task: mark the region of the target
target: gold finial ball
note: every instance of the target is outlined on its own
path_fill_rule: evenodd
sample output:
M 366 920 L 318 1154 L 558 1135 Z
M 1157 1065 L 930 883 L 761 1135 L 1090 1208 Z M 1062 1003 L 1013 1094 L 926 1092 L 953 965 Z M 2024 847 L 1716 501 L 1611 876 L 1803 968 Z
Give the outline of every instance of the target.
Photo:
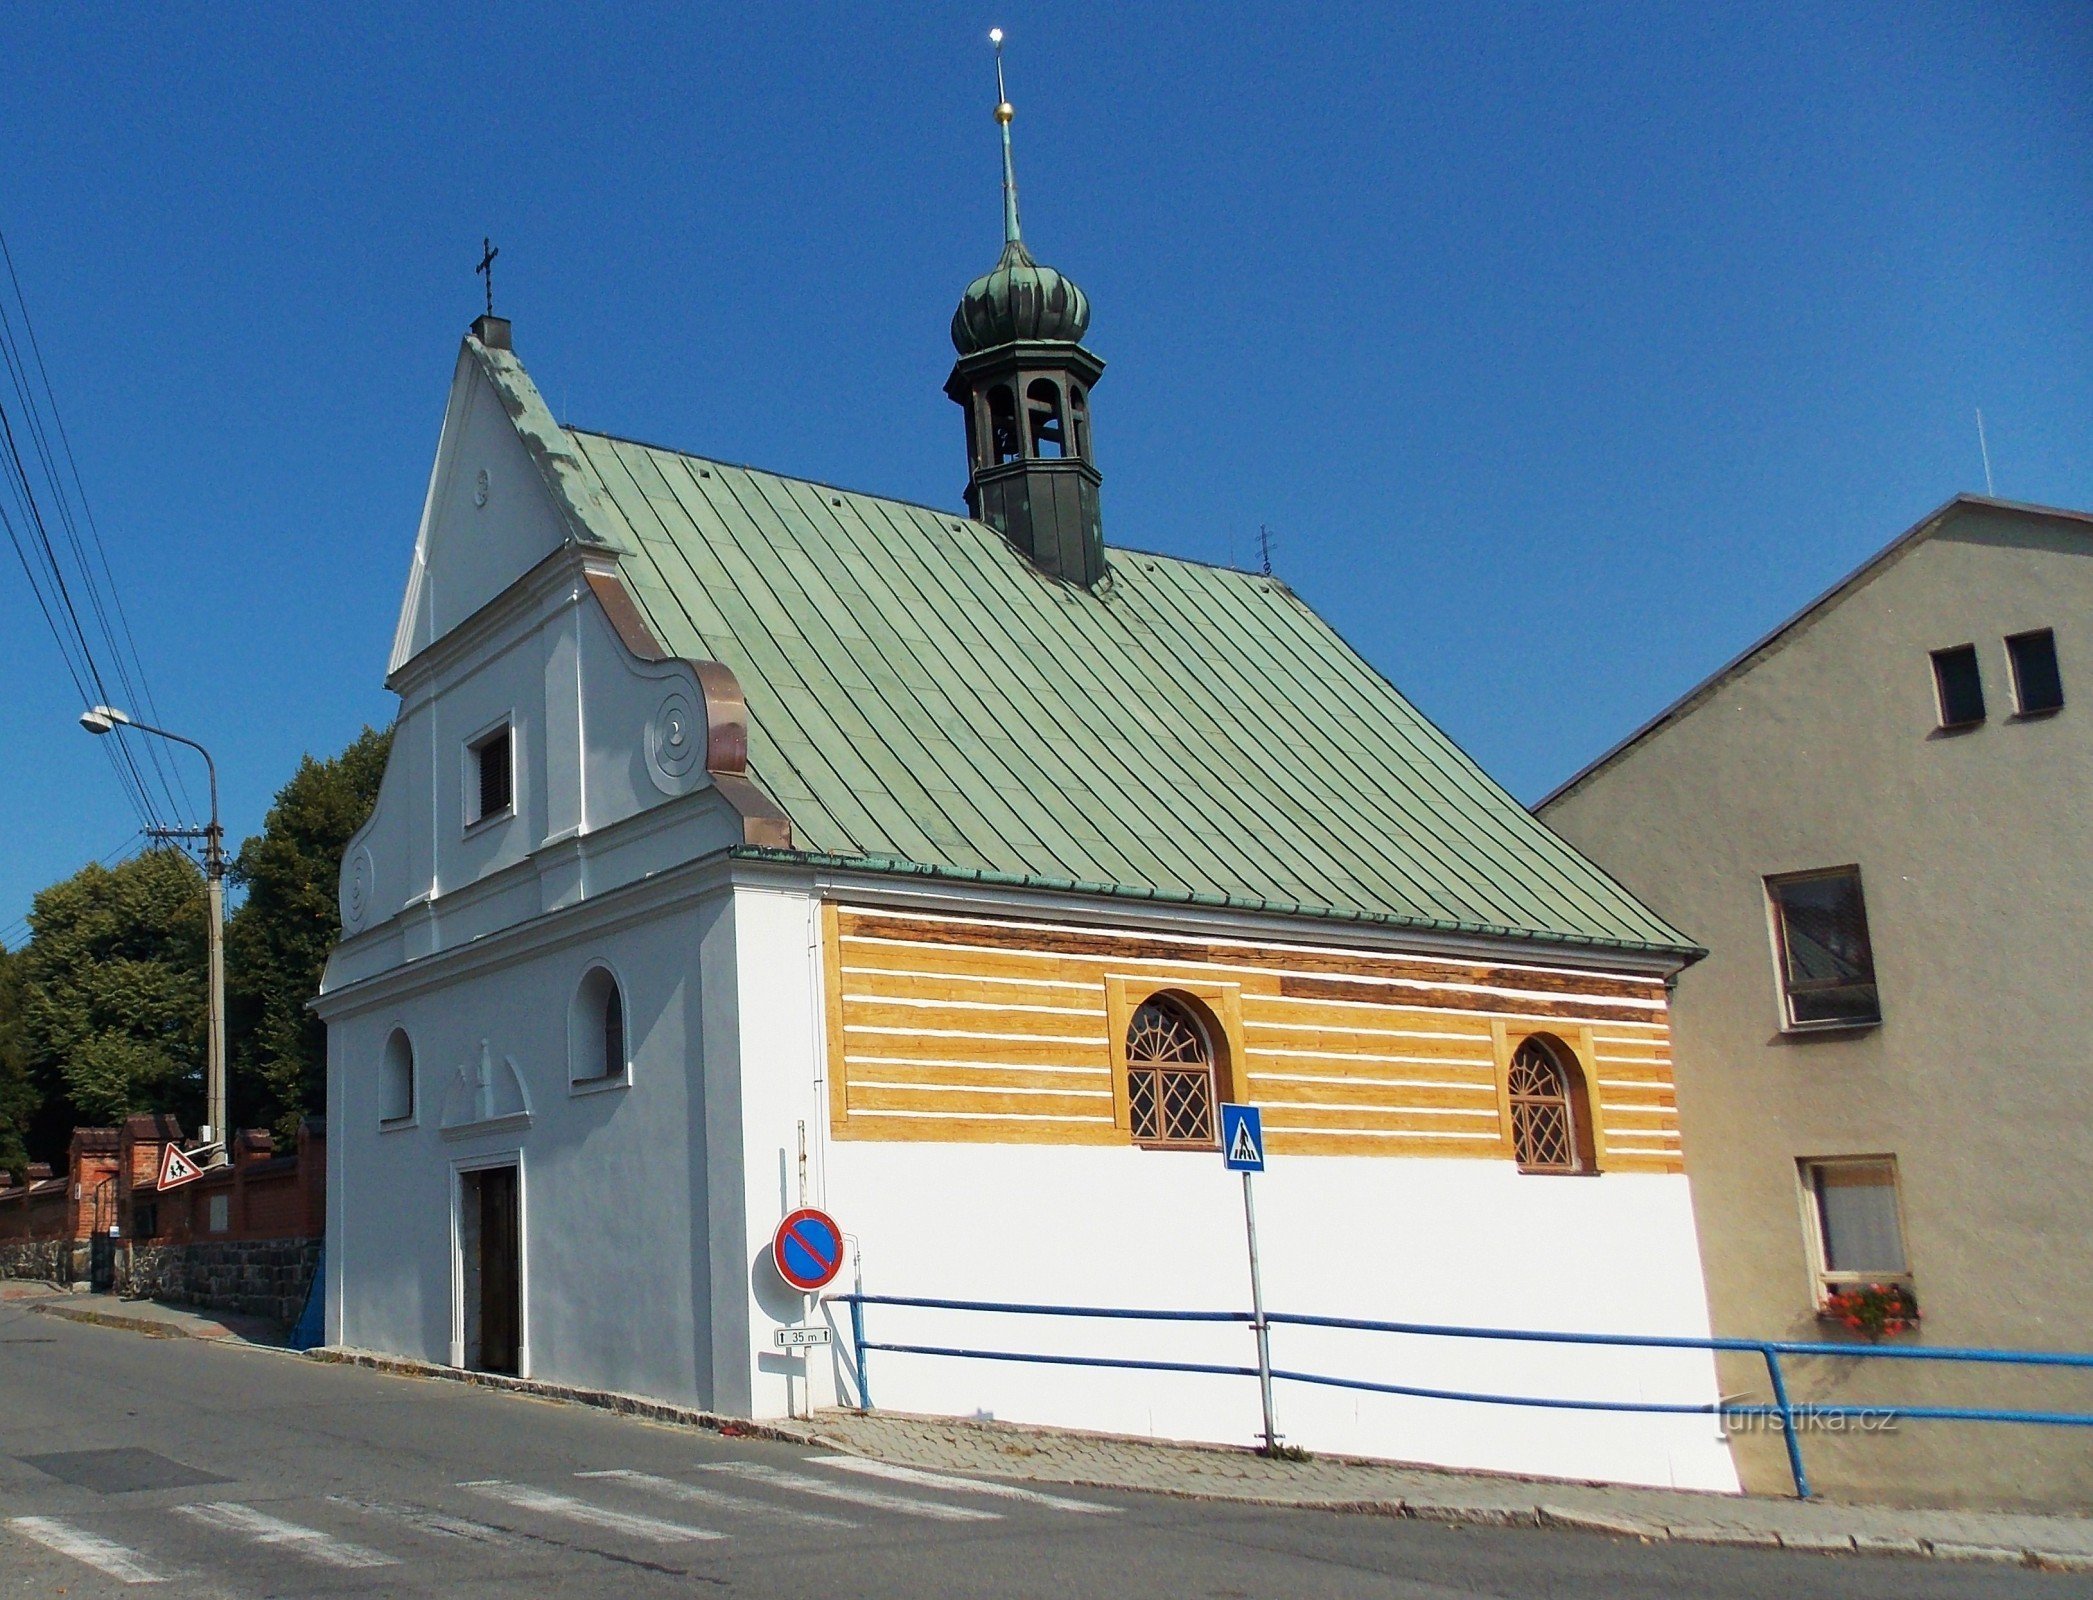
M 1003 101 L 996 106 L 994 114 L 997 121 L 1002 124 L 1007 125 L 1012 122 L 1014 115 L 1014 107 L 1009 101 Z

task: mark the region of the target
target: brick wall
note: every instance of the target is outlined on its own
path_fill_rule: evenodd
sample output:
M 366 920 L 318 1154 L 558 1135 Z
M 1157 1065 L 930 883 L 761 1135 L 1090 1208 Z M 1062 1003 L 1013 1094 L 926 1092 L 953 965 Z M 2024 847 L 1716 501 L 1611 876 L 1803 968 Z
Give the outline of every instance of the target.
M 187 1148 L 179 1121 L 163 1114 L 134 1115 L 115 1127 L 76 1129 L 64 1176 L 41 1164 L 30 1167 L 26 1184 L 0 1186 L 0 1276 L 73 1283 L 89 1277 L 90 1237 L 116 1231 L 115 1289 L 130 1297 L 170 1299 L 290 1322 L 300 1310 L 316 1264 L 324 1226 L 325 1138 L 323 1121 L 311 1118 L 301 1127 L 294 1150 L 278 1155 L 266 1130 L 246 1130 L 234 1136 L 229 1165 L 162 1193 L 156 1184 L 167 1147 Z

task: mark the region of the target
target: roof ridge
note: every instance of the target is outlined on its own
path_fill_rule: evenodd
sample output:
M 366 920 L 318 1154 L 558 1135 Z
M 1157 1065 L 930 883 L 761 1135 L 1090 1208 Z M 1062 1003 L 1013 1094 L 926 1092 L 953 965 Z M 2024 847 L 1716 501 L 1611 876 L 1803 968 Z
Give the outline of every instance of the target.
M 926 512 L 940 518 L 989 526 L 962 512 L 897 495 L 857 488 L 747 462 L 737 462 L 703 453 L 599 429 L 563 422 L 557 425 L 569 434 L 586 436 L 710 465 L 733 469 Z M 1155 559 L 1265 582 L 1291 595 L 1294 591 L 1280 577 L 1224 563 L 1140 546 L 1109 544 L 1105 548 L 1126 555 Z
M 1159 552 L 1114 548 L 1115 584 L 1094 594 L 1044 576 L 992 526 L 961 514 L 591 430 L 566 427 L 632 576 L 633 594 L 669 650 L 727 662 L 741 680 L 749 709 L 749 773 L 793 819 L 795 860 L 890 863 L 887 870 L 1036 888 L 1107 885 L 1113 894 L 1593 948 L 1642 949 L 1679 962 L 1697 954 L 1687 938 L 1535 820 L 1279 579 Z

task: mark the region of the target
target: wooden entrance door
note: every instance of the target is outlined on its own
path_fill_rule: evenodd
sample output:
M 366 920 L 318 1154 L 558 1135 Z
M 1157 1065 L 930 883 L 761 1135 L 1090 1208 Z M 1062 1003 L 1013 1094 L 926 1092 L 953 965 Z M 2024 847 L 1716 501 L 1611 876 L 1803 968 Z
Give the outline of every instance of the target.
M 516 1167 L 490 1168 L 472 1175 L 477 1205 L 478 1369 L 512 1375 L 519 1374 L 521 1319 L 520 1288 L 520 1224 Z

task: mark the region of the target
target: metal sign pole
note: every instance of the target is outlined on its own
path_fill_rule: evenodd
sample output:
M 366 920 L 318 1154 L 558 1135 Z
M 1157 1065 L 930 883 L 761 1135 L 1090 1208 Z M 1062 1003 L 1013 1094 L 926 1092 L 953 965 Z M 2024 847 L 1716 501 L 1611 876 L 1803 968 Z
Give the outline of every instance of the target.
M 1242 1174 L 1244 1203 L 1253 1306 L 1253 1325 L 1256 1336 L 1259 1379 L 1260 1378 L 1265 1454 L 1276 1455 L 1279 1447 L 1275 1426 L 1268 1326 L 1264 1310 L 1252 1187 L 1252 1173 L 1246 1169 Z

